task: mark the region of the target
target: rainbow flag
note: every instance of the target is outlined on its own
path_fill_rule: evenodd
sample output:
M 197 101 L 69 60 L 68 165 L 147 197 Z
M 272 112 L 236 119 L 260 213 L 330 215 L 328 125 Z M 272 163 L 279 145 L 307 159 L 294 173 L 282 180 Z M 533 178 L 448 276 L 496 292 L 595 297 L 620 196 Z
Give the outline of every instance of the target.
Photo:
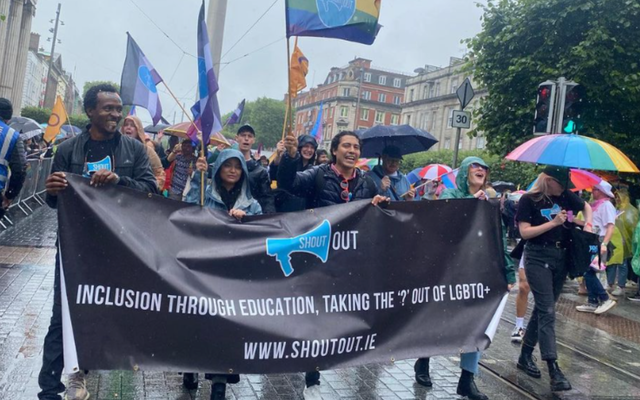
M 380 28 L 378 22 L 380 10 L 380 0 L 286 0 L 287 37 L 296 36 L 307 36 L 335 38 L 369 45 L 373 43 Z

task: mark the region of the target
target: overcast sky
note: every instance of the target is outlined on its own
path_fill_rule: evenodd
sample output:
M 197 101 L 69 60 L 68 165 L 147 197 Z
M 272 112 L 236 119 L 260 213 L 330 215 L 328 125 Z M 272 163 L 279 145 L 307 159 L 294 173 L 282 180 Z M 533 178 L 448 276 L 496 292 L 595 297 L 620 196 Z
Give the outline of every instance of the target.
M 182 52 L 197 54 L 196 41 L 197 18 L 201 0 L 39 0 L 31 31 L 41 34 L 41 46 L 50 51 L 51 42 L 47 42 L 58 2 L 62 4 L 61 19 L 65 23 L 60 28 L 58 37 L 62 43 L 56 46 L 56 53 L 62 53 L 63 67 L 73 74 L 81 91 L 85 81 L 110 80 L 119 83 L 126 50 L 126 32 L 129 31 L 173 92 L 190 107 L 194 103 L 197 71 L 195 58 Z M 481 30 L 481 10 L 473 0 L 382 0 L 380 22 L 384 26 L 373 45 L 369 46 L 333 39 L 299 38 L 299 46 L 310 61 L 310 70 L 306 80 L 309 86 L 320 84 L 332 66 L 344 66 L 356 56 L 371 59 L 375 67 L 413 74 L 415 68 L 428 65 L 447 66 L 450 56 L 461 56 L 466 49 L 459 40 L 472 37 Z M 234 109 L 242 99 L 252 100 L 263 96 L 282 99 L 287 87 L 284 0 L 279 0 L 235 47 L 231 48 L 272 4 L 275 0 L 228 0 L 218 98 L 223 114 Z M 172 123 L 175 111 L 178 122 L 182 115 L 176 104 L 160 87 L 164 117 Z M 142 110 L 139 114 L 145 122 L 150 121 L 147 111 Z M 179 45 L 174 44 L 165 34 Z

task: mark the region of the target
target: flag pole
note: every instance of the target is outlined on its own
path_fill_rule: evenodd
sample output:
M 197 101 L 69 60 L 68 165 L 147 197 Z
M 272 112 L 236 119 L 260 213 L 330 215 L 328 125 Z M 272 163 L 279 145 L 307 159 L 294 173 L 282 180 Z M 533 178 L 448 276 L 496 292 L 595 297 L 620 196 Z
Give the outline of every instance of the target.
M 288 98 L 288 104 L 289 110 L 288 117 L 289 115 L 288 126 L 288 134 L 292 134 L 292 127 L 293 123 L 292 112 L 292 99 L 290 95 Z M 289 85 L 291 85 L 290 72 L 291 74 L 290 56 L 288 57 L 289 63 Z M 298 36 L 296 36 L 294 45 L 294 49 L 297 48 L 298 42 Z M 296 90 L 296 94 L 297 96 L 297 92 Z
M 164 80 L 162 82 L 165 87 L 171 96 L 182 110 L 189 120 L 191 124 L 196 130 L 201 146 L 201 157 L 205 158 L 205 149 L 202 132 L 198 128 L 193 119 L 171 90 Z M 204 200 L 205 180 L 204 171 L 201 171 L 200 205 L 204 207 Z
M 287 60 L 288 92 L 286 109 L 283 130 L 283 140 L 286 134 L 290 133 L 291 127 L 289 123 L 289 119 L 287 117 L 289 114 L 289 110 L 291 107 L 292 102 L 291 97 L 291 58 L 290 43 L 290 39 L 288 36 L 286 41 L 287 47 Z M 296 46 L 297 44 L 297 36 L 296 38 Z
M 288 101 L 285 105 L 285 114 L 283 124 L 282 136 L 281 140 L 284 140 L 285 137 L 287 124 L 289 112 L 289 104 Z

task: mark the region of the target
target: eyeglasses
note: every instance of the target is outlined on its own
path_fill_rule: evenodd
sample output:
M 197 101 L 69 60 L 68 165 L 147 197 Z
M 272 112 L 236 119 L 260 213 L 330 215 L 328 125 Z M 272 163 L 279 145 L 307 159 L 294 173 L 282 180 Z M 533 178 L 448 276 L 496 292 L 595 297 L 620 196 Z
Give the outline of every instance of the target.
M 349 191 L 349 182 L 345 179 L 339 183 L 342 190 L 341 195 L 341 199 L 346 202 L 350 201 L 350 200 L 352 196 L 350 192 Z
M 471 163 L 470 166 L 472 169 L 476 169 L 481 168 L 486 171 L 490 170 L 489 169 L 488 167 L 478 163 Z

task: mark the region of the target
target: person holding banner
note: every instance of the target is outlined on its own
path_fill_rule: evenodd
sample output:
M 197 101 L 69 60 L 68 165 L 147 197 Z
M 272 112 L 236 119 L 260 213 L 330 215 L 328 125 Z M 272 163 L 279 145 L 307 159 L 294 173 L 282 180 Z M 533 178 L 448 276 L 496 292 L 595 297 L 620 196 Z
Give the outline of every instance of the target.
M 563 227 L 569 212 L 576 214 L 582 210 L 585 222 L 584 231 L 592 232 L 592 210 L 588 203 L 569 190 L 569 170 L 563 167 L 547 166 L 539 176 L 533 188 L 520 199 L 516 218 L 522 239 L 526 241 L 524 267 L 529 285 L 534 297 L 534 308 L 523 341 L 517 367 L 528 375 L 539 379 L 542 374 L 533 360 L 533 349 L 539 341 L 542 360 L 547 362 L 551 391 L 562 391 L 571 390 L 571 385 L 558 366 L 557 361 L 555 326 L 555 304 L 561 293 L 567 274 L 567 248 L 570 238 L 570 230 Z
M 398 170 L 403 159 L 401 151 L 397 146 L 389 145 L 384 148 L 382 152 L 382 165 L 376 165 L 367 175 L 372 178 L 379 190 L 379 193 L 392 199 L 392 201 L 411 201 L 415 199 L 416 195 L 416 190 L 412 188 L 406 176 Z
M 26 177 L 27 163 L 23 140 L 20 137 L 19 132 L 9 127 L 8 123 L 11 119 L 13 114 L 13 108 L 12 104 L 8 99 L 0 98 L 0 220 L 2 218 L 9 207 L 13 199 L 17 197 L 21 190 Z M 11 171 L 11 176 L 9 179 L 9 171 Z
M 287 135 L 284 141 L 284 145 L 286 149 L 278 168 L 277 180 L 279 187 L 289 191 L 293 194 L 306 199 L 307 208 L 321 207 L 339 204 L 344 204 L 350 201 L 370 199 L 373 205 L 377 205 L 383 202 L 389 202 L 390 198 L 379 195 L 374 181 L 355 166 L 360 156 L 362 144 L 360 137 L 352 131 L 342 131 L 332 139 L 330 149 L 333 162 L 301 171 L 297 170 L 302 157 L 298 149 L 299 142 L 292 134 Z M 309 400 L 320 399 L 320 371 L 312 371 L 305 374 L 305 382 L 304 399 Z
M 67 187 L 66 173 L 81 175 L 90 178 L 90 186 L 119 185 L 150 193 L 158 193 L 157 185 L 149 165 L 149 160 L 143 144 L 120 133 L 117 128 L 122 116 L 122 102 L 115 87 L 102 83 L 89 89 L 84 98 L 84 109 L 91 123 L 83 133 L 67 140 L 59 146 L 53 160 L 52 173 L 46 178 L 46 202 L 51 208 L 56 208 L 59 193 Z M 54 285 L 54 301 L 50 325 L 44 342 L 42 367 L 39 374 L 38 381 L 41 391 L 37 397 L 42 400 L 62 400 L 59 394 L 65 390 L 65 385 L 60 382 L 64 366 L 60 276 L 60 259 L 57 253 L 56 258 Z M 85 371 L 79 371 L 69 376 L 66 399 L 70 400 L 89 399 L 89 393 L 86 388 Z
M 461 163 L 456 180 L 457 188 L 444 190 L 440 196 L 439 200 L 448 199 L 475 198 L 481 200 L 488 200 L 485 188 L 489 178 L 489 166 L 479 157 L 467 157 Z M 474 378 L 478 373 L 481 351 L 461 354 L 460 366 L 462 371 L 457 388 L 457 395 L 465 396 L 472 400 L 485 400 L 489 398 L 477 389 Z M 422 386 L 431 387 L 432 383 L 429 374 L 429 358 L 419 358 L 414 365 L 415 379 Z M 512 259 L 507 252 L 506 235 L 503 235 L 505 268 L 504 274 L 510 291 L 515 281 L 515 276 Z

